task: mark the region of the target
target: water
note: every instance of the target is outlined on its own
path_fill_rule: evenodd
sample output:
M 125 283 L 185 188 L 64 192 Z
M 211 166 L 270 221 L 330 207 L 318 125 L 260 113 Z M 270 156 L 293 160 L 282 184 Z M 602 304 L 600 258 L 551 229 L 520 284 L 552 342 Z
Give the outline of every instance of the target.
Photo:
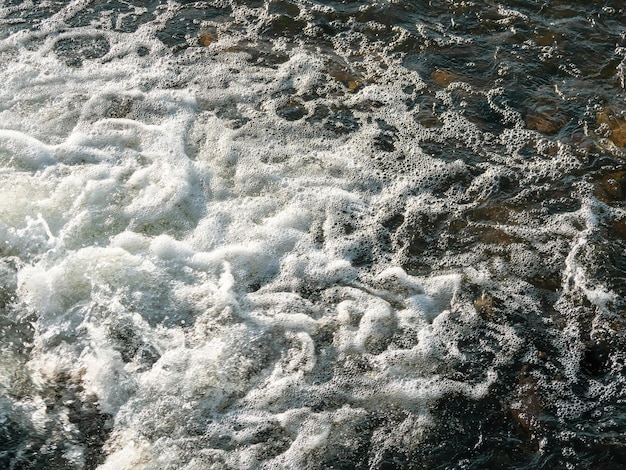
M 626 459 L 626 382 L 624 378 L 626 310 L 626 92 L 626 16 L 622 1 L 411 2 L 225 1 L 4 1 L 0 6 L 0 451 L 0 467 L 14 469 L 201 469 L 622 468 Z

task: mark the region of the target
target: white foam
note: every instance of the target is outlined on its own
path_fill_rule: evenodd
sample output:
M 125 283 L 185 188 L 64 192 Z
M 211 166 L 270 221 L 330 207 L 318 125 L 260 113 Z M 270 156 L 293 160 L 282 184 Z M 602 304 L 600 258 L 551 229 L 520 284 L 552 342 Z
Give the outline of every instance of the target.
M 0 93 L 0 242 L 3 255 L 15 263 L 17 317 L 32 319 L 34 330 L 23 373 L 34 385 L 22 414 L 43 437 L 51 429 L 65 439 L 75 431 L 68 418 L 56 429 L 53 420 L 70 412 L 60 400 L 58 416 L 48 412 L 42 396 L 65 382 L 82 386 L 72 399 L 89 402 L 108 418 L 103 468 L 260 468 L 290 468 L 320 461 L 348 437 L 360 443 L 356 428 L 370 418 L 387 423 L 371 431 L 372 462 L 379 462 L 385 448 L 416 448 L 433 425 L 429 407 L 444 395 L 462 394 L 478 401 L 498 379 L 498 369 L 517 360 L 524 343 L 513 326 L 492 321 L 500 312 L 477 313 L 471 288 L 496 291 L 510 311 L 539 314 L 541 305 L 521 278 L 535 276 L 544 261 L 530 246 L 555 235 L 541 254 L 562 251 L 564 242 L 579 234 L 576 222 L 587 221 L 589 234 L 602 223 L 588 204 L 579 214 L 557 214 L 540 224 L 527 213 L 483 224 L 531 243 L 475 244 L 461 255 L 446 241 L 445 224 L 491 201 L 502 179 L 517 175 L 527 194 L 537 189 L 536 181 L 577 165 L 565 149 L 552 161 L 518 158 L 517 152 L 529 139 L 518 115 L 506 109 L 512 127 L 495 138 L 453 109 L 452 87 L 435 95 L 447 108 L 434 131 L 416 122 L 407 101 L 430 92 L 418 73 L 406 69 L 387 49 L 372 53 L 364 43 L 363 82 L 348 90 L 329 74 L 326 59 L 304 48 L 279 47 L 289 60 L 272 68 L 254 64 L 245 52 L 224 50 L 243 46 L 236 33 L 208 47 L 173 54 L 153 36 L 182 7 L 171 1 L 156 13 L 156 19 L 127 34 L 87 26 L 65 33 L 63 25 L 87 4 L 74 1 L 42 24 L 40 31 L 9 36 L 0 43 L 3 89 Z M 616 299 L 604 286 L 591 284 L 579 254 L 588 239 L 579 237 L 566 261 L 562 309 L 568 310 L 566 295 L 581 291 L 600 311 Z M 80 67 L 65 62 L 54 46 L 60 39 L 104 37 L 111 48 L 100 57 L 84 58 Z M 444 145 L 452 141 L 475 152 L 480 165 L 427 153 L 418 146 L 428 142 Z M 385 125 L 396 127 L 394 148 L 383 152 L 372 143 Z M 305 116 L 292 122 L 275 113 L 292 100 L 304 102 Z M 477 360 L 484 369 L 469 378 L 454 369 L 454 364 Z M 409 246 L 418 235 L 433 238 L 434 255 Z M 573 344 L 580 350 L 578 325 L 571 323 L 562 350 Z M 401 267 L 412 263 L 433 274 L 413 276 Z M 331 118 L 347 120 L 337 127 L 355 125 L 349 133 L 333 131 Z M 353 46 L 346 38 L 335 38 L 337 55 Z M 67 450 L 73 463 L 84 457 L 81 446 Z M 244 21 L 251 10 L 243 7 L 232 14 Z M 565 374 L 574 379 L 578 365 L 570 361 Z M 323 106 L 329 114 L 307 122 Z M 473 346 L 492 359 L 474 358 Z M 486 141 L 503 152 L 484 151 Z M 518 12 L 501 10 L 500 14 L 512 19 Z

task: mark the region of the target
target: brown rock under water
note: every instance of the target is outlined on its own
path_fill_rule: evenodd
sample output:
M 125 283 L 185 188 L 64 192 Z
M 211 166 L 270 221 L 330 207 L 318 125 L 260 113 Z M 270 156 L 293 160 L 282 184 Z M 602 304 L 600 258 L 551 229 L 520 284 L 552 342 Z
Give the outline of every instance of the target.
M 206 47 L 213 43 L 217 38 L 216 35 L 211 32 L 207 31 L 201 33 L 198 39 L 199 44 Z
M 514 242 L 514 238 L 508 234 L 504 231 L 498 228 L 489 226 L 483 226 L 481 227 L 476 227 L 475 231 L 479 237 L 480 242 L 488 244 L 509 245 Z
M 360 78 L 353 74 L 351 74 L 344 70 L 331 69 L 328 74 L 335 79 L 340 82 L 345 86 L 351 91 L 358 89 L 363 83 L 363 82 Z
M 525 122 L 527 127 L 538 131 L 545 134 L 553 134 L 559 131 L 568 121 L 567 116 L 560 111 L 554 106 L 543 104 L 534 109 L 530 110 L 525 117 Z
M 620 112 L 610 106 L 597 113 L 596 118 L 598 125 L 608 127 L 610 134 L 608 137 L 615 145 L 622 148 L 626 148 L 626 117 L 624 117 L 624 111 Z
M 626 201 L 626 170 L 619 170 L 617 171 L 611 171 L 604 174 L 597 180 L 594 181 L 594 195 L 601 201 L 607 203 L 622 201 Z
M 539 33 L 534 37 L 535 43 L 540 46 L 551 46 L 556 45 L 557 41 L 557 34 L 553 31 L 543 31 Z
M 473 303 L 476 310 L 480 315 L 490 320 L 493 316 L 493 298 L 483 292 L 480 297 L 476 298 Z
M 453 71 L 437 69 L 432 73 L 432 77 L 434 81 L 438 84 L 442 86 L 446 86 L 453 82 L 458 80 L 457 76 Z
M 617 127 L 612 129 L 610 139 L 616 146 L 624 148 L 626 147 L 626 121 L 621 120 Z

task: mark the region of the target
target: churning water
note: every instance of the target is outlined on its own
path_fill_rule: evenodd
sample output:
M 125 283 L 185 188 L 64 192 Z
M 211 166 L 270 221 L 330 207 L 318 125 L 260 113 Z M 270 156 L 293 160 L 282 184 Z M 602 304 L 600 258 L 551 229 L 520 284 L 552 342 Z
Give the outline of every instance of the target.
M 11 469 L 200 469 L 622 468 L 626 459 L 626 92 L 626 12 L 622 1 L 524 0 L 482 1 L 150 0 L 3 0 L 0 9 L 0 467 Z

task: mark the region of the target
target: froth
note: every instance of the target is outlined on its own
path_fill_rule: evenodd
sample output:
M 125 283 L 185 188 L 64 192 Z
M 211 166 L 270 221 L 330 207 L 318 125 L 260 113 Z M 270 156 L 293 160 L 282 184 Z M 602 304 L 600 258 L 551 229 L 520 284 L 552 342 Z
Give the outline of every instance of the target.
M 528 433 L 535 433 L 537 386 L 549 392 L 554 413 L 563 421 L 588 409 L 571 398 L 588 346 L 582 336 L 601 337 L 618 296 L 589 272 L 598 260 L 590 242 L 621 209 L 603 205 L 589 195 L 579 200 L 551 184 L 583 166 L 566 144 L 551 150 L 505 101 L 503 88 L 486 89 L 445 76 L 430 84 L 396 48 L 408 39 L 399 29 L 397 43 L 381 46 L 359 30 L 329 39 L 326 52 L 261 36 L 262 25 L 281 16 L 231 3 L 218 6 L 238 21 L 222 25 L 205 19 L 206 37 L 191 36 L 194 18 L 176 16 L 186 7 L 173 1 L 155 11 L 134 7 L 113 25 L 85 13 L 87 2 L 72 2 L 42 22 L 40 28 L 7 36 L 0 45 L 4 89 L 0 93 L 0 236 L 3 330 L 12 340 L 2 347 L 0 385 L 11 392 L 0 399 L 0 420 L 47 443 L 67 442 L 61 453 L 69 466 L 112 468 L 331 468 L 343 459 L 377 468 L 393 452 L 417 453 L 433 431 L 444 429 L 436 404 L 445 397 L 467 401 L 494 400 Z M 520 362 L 543 368 L 539 351 L 548 344 L 552 355 L 542 372 L 518 373 Z M 468 110 L 474 104 L 500 117 L 497 125 L 479 121 Z M 302 19 L 327 7 L 300 4 L 286 16 Z M 183 34 L 164 39 L 165 26 L 181 19 Z M 508 25 L 521 16 L 501 7 L 498 13 Z M 436 34 L 438 44 L 463 42 L 457 37 Z M 558 365 L 565 379 L 546 377 Z M 549 331 L 534 342 L 537 324 Z M 417 28 L 429 42 L 435 32 Z

